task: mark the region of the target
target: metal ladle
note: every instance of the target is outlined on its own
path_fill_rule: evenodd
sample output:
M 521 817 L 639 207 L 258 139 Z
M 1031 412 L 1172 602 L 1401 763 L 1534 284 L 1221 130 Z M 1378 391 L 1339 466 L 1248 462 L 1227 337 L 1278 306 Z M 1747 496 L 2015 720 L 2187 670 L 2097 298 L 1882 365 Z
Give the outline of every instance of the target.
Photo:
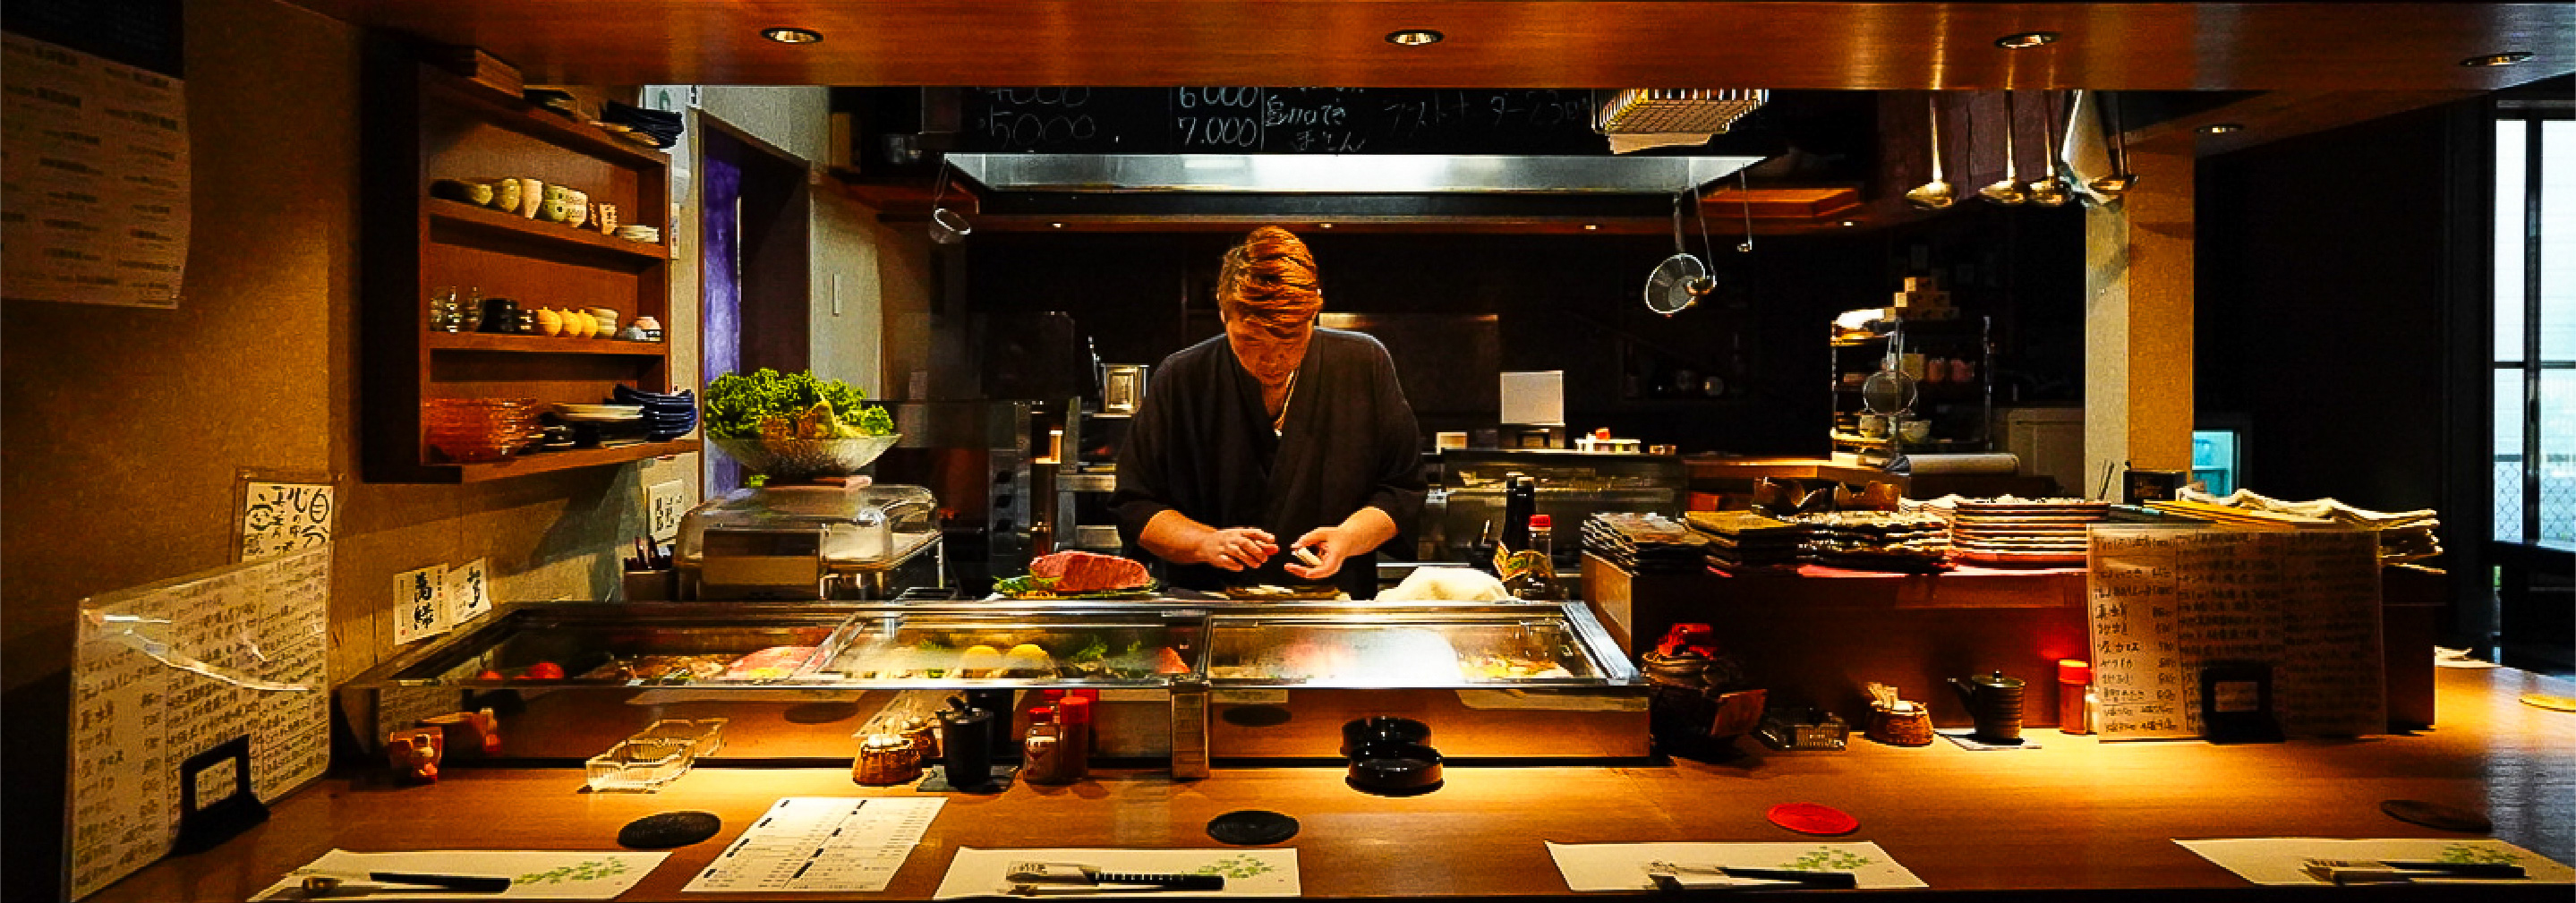
M 2051 122 L 2052 114 L 2044 105 L 2042 121 L 2043 127 L 2044 175 L 2029 185 L 2029 201 L 2039 206 L 2052 208 L 2064 206 L 2072 196 L 2069 185 L 2057 175 L 2060 167 L 2056 140 Z
M 2137 177 L 2128 171 L 2124 132 L 2121 125 L 2118 110 L 2119 104 L 2115 95 L 2103 92 L 2104 105 L 2110 116 L 2110 129 L 2114 142 L 2111 174 L 2096 178 L 2086 184 L 2091 190 L 2109 200 L 2116 200 L 2136 184 Z
M 1937 92 L 1927 97 L 1931 114 L 1930 124 L 1931 146 L 1930 163 L 1932 180 L 1905 193 L 1906 200 L 1918 209 L 1937 210 L 1951 206 L 1956 196 L 1956 188 L 1945 179 L 1942 166 L 1939 124 L 1940 114 Z
M 2027 186 L 2018 179 L 2015 147 L 2014 143 L 2015 117 L 2012 92 L 2006 90 L 2004 99 L 2005 103 L 2004 131 L 2005 169 L 2004 178 L 1981 189 L 1978 193 L 1987 200 L 2000 205 L 2011 206 L 2024 204 L 2029 198 Z

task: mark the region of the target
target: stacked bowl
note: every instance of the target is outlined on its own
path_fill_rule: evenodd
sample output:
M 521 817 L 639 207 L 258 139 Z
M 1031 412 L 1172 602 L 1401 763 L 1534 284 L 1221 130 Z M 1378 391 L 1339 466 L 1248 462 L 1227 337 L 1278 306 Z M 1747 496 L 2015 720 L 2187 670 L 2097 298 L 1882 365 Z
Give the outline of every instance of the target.
M 434 398 L 424 402 L 423 419 L 427 443 L 450 460 L 467 463 L 499 460 L 533 444 L 539 436 L 538 407 L 533 399 Z
M 613 404 L 642 406 L 648 441 L 671 441 L 688 434 L 697 427 L 697 406 L 693 394 L 686 390 L 675 394 L 648 393 L 619 384 L 608 401 Z

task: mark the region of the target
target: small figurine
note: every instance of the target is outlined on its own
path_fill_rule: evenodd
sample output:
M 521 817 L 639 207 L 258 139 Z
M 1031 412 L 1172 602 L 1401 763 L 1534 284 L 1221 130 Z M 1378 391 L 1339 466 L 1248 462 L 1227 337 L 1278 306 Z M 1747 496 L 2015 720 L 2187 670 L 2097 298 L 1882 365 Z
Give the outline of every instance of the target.
M 443 755 L 444 732 L 434 728 L 408 728 L 392 732 L 386 740 L 386 756 L 397 780 L 407 783 L 420 784 L 435 783 L 438 779 L 438 766 Z

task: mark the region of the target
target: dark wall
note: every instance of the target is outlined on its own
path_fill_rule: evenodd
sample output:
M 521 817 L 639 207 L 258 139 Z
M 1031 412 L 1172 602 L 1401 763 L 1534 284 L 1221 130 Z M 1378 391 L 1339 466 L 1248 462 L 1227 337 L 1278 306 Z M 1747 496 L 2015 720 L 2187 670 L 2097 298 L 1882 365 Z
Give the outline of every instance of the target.
M 2197 180 L 2197 400 L 2203 424 L 2243 418 L 2247 484 L 2268 496 L 2291 499 L 2333 497 L 2368 509 L 2405 510 L 2442 505 L 2445 418 L 2446 172 L 2449 113 L 2437 107 L 2204 159 Z
M 1828 417 L 1826 324 L 1840 310 L 1885 305 L 1906 274 L 1938 271 L 1967 312 L 1994 315 L 2001 351 L 1999 404 L 2013 397 L 2071 399 L 2080 396 L 2082 223 L 2076 210 L 2008 210 L 1964 205 L 1925 224 L 1855 234 L 1758 238 L 1749 254 L 1734 250 L 1741 237 L 1712 236 L 1717 295 L 1669 319 L 1645 310 L 1640 294 L 1649 270 L 1675 250 L 1667 237 L 1558 235 L 1338 235 L 1318 229 L 1299 229 L 1319 259 L 1328 311 L 1392 315 L 1496 315 L 1502 370 L 1565 370 L 1569 425 L 1702 451 L 1821 456 Z M 998 234 L 976 236 L 968 245 L 968 297 L 987 320 L 1060 310 L 1071 314 L 1108 362 L 1151 362 L 1217 331 L 1211 284 L 1231 234 Z M 1718 397 L 1684 396 L 1673 388 L 1683 370 L 1725 381 Z M 1400 369 L 1452 365 L 1439 348 L 1396 348 Z M 1480 416 L 1424 416 L 1425 430 L 1493 426 L 1490 409 Z

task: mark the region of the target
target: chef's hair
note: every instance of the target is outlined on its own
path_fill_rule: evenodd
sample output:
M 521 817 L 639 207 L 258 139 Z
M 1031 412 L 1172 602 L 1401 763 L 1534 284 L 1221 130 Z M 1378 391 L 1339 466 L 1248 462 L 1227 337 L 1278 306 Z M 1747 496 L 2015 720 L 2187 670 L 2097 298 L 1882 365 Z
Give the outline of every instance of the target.
M 1266 226 L 1252 231 L 1242 242 L 1226 251 L 1217 284 L 1217 300 L 1226 319 L 1241 319 L 1283 339 L 1296 337 L 1322 310 L 1319 274 L 1311 253 L 1304 242 L 1285 228 Z

